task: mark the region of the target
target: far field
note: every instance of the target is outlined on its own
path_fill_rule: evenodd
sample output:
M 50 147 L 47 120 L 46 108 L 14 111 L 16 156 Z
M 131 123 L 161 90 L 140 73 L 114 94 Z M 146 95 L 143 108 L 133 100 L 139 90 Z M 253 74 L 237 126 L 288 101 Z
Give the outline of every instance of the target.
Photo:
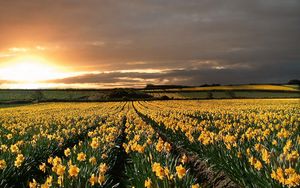
M 164 89 L 146 90 L 144 91 L 156 97 L 168 96 L 169 98 L 180 99 L 219 99 L 242 98 L 295 98 L 300 97 L 300 93 L 299 86 L 291 85 L 238 85 L 236 86 L 216 86 L 200 87 L 184 88 L 168 89 Z
M 184 99 L 222 99 L 245 98 L 300 98 L 300 91 L 299 86 L 295 85 L 239 85 L 237 86 L 218 86 L 196 87 L 173 88 L 131 89 L 107 89 L 95 90 L 96 89 L 86 90 L 72 89 L 60 90 L 0 90 L 0 103 L 17 103 L 38 102 L 73 101 L 80 101 L 84 102 L 91 101 L 114 101 L 135 100 L 139 100 Z

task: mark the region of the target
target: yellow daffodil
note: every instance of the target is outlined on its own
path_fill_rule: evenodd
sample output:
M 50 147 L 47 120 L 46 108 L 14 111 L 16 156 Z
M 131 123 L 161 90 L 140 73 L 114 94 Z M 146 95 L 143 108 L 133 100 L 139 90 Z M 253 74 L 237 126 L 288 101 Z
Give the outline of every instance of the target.
M 72 165 L 69 167 L 69 171 L 68 172 L 71 177 L 77 177 L 79 172 L 80 172 L 80 170 L 76 165 Z
M 177 166 L 176 165 L 176 170 L 178 178 L 181 179 L 186 175 L 186 169 L 181 165 Z

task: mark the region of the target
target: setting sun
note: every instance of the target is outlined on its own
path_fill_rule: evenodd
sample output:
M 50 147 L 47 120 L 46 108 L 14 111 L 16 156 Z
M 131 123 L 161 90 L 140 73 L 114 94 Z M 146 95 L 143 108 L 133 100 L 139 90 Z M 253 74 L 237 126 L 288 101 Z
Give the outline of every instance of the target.
M 57 66 L 53 65 L 52 65 L 42 58 L 36 57 L 30 56 L 32 57 L 26 57 L 18 59 L 6 65 L 2 68 L 0 70 L 0 80 L 5 80 L 17 82 L 28 83 L 33 83 L 50 80 L 62 78 L 66 76 L 66 73 L 63 73 Z

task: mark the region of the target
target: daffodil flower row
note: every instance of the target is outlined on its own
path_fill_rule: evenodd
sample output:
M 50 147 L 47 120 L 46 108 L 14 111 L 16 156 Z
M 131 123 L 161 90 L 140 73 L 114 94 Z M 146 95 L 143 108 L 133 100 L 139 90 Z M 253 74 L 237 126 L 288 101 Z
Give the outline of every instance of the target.
M 161 129 L 170 135 L 179 135 L 172 141 L 184 141 L 186 146 L 214 164 L 227 172 L 230 176 L 235 177 L 237 182 L 244 186 L 258 186 L 271 187 L 282 186 L 293 187 L 300 186 L 300 162 L 299 158 L 300 148 L 300 137 L 299 133 L 300 113 L 299 99 L 278 99 L 274 100 L 253 99 L 249 100 L 230 100 L 186 101 L 170 101 L 136 102 L 135 105 L 140 112 L 157 122 Z

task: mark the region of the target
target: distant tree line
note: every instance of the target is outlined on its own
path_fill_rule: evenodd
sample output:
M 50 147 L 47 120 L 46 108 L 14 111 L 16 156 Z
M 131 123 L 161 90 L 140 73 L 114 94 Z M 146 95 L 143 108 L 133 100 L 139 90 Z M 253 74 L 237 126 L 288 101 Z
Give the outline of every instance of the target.
M 184 88 L 188 88 L 192 86 L 173 85 L 159 85 L 151 84 L 147 84 L 145 88 L 145 89 L 149 89 L 147 90 L 152 89 L 175 89 Z
M 151 90 L 156 89 L 179 89 L 184 88 L 199 87 L 217 86 L 221 86 L 221 84 L 205 84 L 197 86 L 192 86 L 176 85 L 159 85 L 151 84 L 147 84 L 145 88 L 144 89 L 148 90 L 153 89 Z
M 294 79 L 292 80 L 291 80 L 287 83 L 290 85 L 300 85 L 300 80 Z

